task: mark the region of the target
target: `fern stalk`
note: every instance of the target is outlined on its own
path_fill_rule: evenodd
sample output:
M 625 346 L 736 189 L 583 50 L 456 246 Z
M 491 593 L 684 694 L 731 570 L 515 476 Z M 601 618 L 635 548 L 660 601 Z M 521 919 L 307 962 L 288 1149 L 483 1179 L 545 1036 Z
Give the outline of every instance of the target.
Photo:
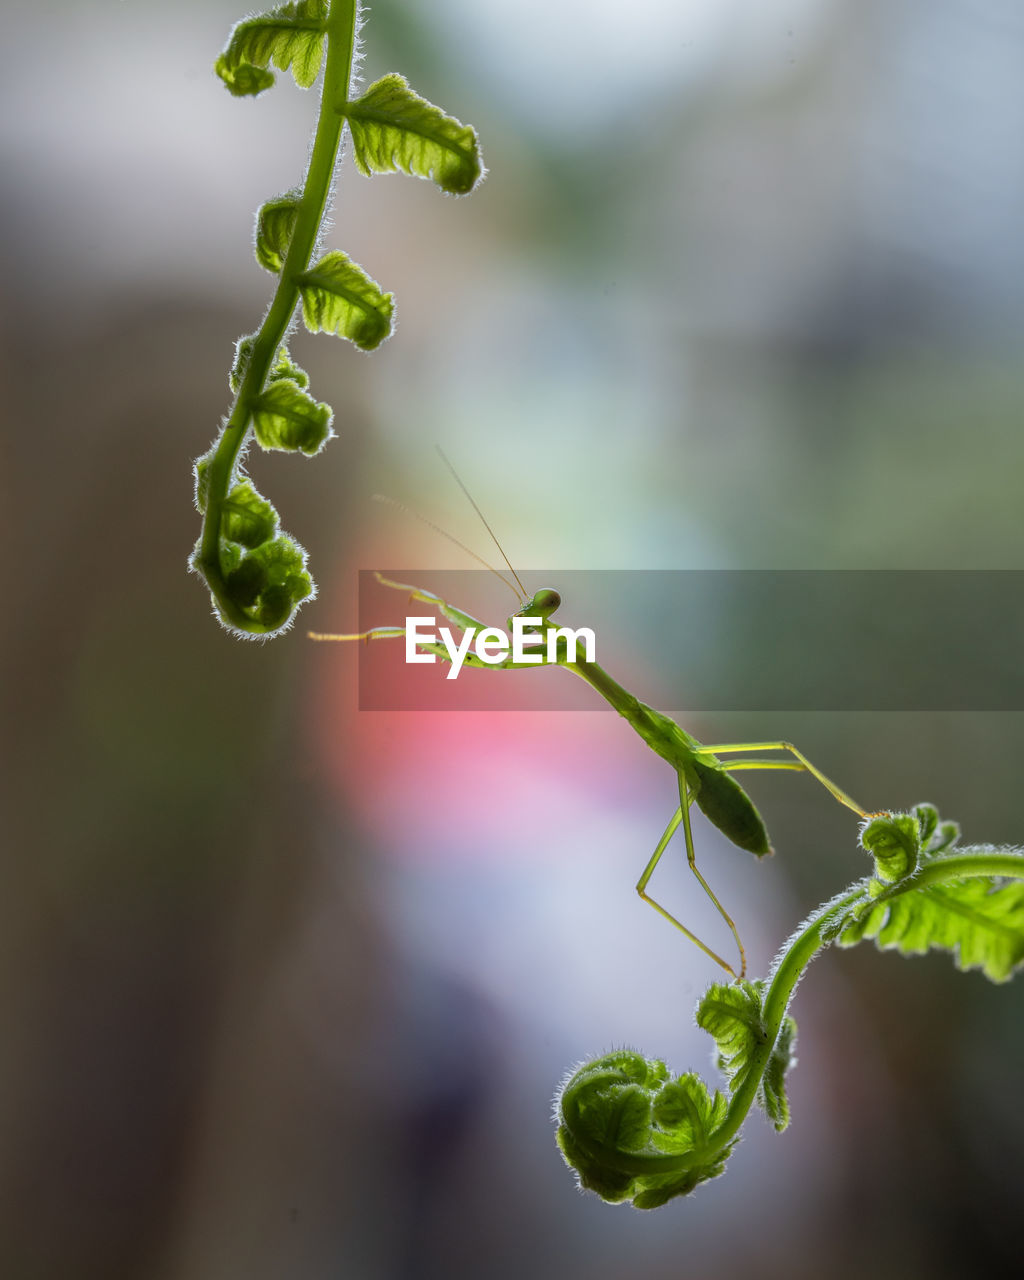
M 350 125 L 354 162 L 362 174 L 401 172 L 430 181 L 447 194 L 466 195 L 484 174 L 476 132 L 414 93 L 402 76 L 390 72 L 356 98 L 351 96 L 360 14 L 359 0 L 291 0 L 237 23 L 214 69 L 233 96 L 257 95 L 275 83 L 273 68 L 290 71 L 300 88 L 310 88 L 322 72 L 320 109 L 303 188 L 267 200 L 257 215 L 255 252 L 258 265 L 279 277 L 272 301 L 258 332 L 240 339 L 230 380 L 235 397 L 218 439 L 195 465 L 195 499 L 204 523 L 190 563 L 207 582 L 218 618 L 242 636 L 266 636 L 287 629 L 300 605 L 316 594 L 303 549 L 280 529 L 278 514 L 240 470 L 245 449 L 253 435 L 261 448 L 316 455 L 331 436 L 332 409 L 307 393 L 309 378 L 292 360 L 284 343 L 300 300 L 307 330 L 337 335 L 364 351 L 376 349 L 393 331 L 393 298 L 342 251 L 333 250 L 311 264 L 330 199 L 343 128 Z
M 797 1027 L 788 1012 L 797 985 L 816 954 L 833 943 L 847 948 L 872 937 L 879 947 L 911 955 L 934 949 L 953 952 L 959 969 L 979 968 L 991 981 L 1005 981 L 1024 964 L 1024 850 L 980 846 L 949 852 L 959 834 L 955 823 L 941 823 L 933 806 L 918 805 L 912 813 L 878 815 L 864 824 L 861 845 L 875 857 L 875 872 L 818 908 L 784 945 L 766 981 L 712 985 L 697 1007 L 697 1023 L 716 1040 L 718 1065 L 725 1073 L 731 1095 L 728 1101 L 691 1072 L 673 1079 L 663 1062 L 621 1049 L 578 1067 L 565 1082 L 556 1098 L 557 1142 L 582 1187 L 613 1203 L 632 1202 L 636 1208 L 657 1208 L 721 1173 L 755 1101 L 780 1133 L 790 1121 L 784 1079 L 791 1062 Z
M 252 632 L 252 622 L 227 589 L 220 563 L 220 534 L 225 504 L 238 457 L 251 427 L 254 401 L 265 386 L 277 352 L 292 321 L 299 298 L 298 276 L 307 269 L 318 238 L 321 222 L 329 200 L 345 118 L 331 105 L 348 100 L 354 68 L 359 0 L 332 0 L 325 25 L 326 51 L 319 117 L 309 164 L 287 254 L 269 310 L 253 342 L 252 351 L 224 429 L 209 465 L 205 516 L 197 562 L 223 617 L 244 632 Z

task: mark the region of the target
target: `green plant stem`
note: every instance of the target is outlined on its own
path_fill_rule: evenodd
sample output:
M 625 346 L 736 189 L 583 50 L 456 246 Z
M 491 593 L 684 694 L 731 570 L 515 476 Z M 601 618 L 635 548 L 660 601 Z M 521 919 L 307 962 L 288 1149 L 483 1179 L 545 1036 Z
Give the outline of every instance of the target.
M 573 1141 L 593 1160 L 618 1173 L 633 1175 L 667 1175 L 709 1162 L 735 1140 L 755 1099 L 797 985 L 814 956 L 834 940 L 834 928 L 855 905 L 869 900 L 873 906 L 927 886 L 980 877 L 1001 877 L 1024 880 L 1024 852 L 979 851 L 934 858 L 912 875 L 872 894 L 873 879 L 869 876 L 821 906 L 789 940 L 777 958 L 763 1002 L 763 1025 L 759 1044 L 733 1096 L 723 1123 L 712 1133 L 700 1150 L 677 1154 L 632 1153 L 586 1137 L 575 1098 L 565 1098 L 565 1121 L 573 1132 Z M 612 1084 L 618 1079 L 615 1073 L 609 1073 Z
M 724 1146 L 738 1133 L 756 1097 L 759 1086 L 797 984 L 813 958 L 824 945 L 821 932 L 833 920 L 841 916 L 867 895 L 869 878 L 823 905 L 787 943 L 775 966 L 763 1005 L 765 1033 L 763 1042 L 751 1057 L 750 1068 L 733 1096 L 723 1125 L 714 1135 L 716 1145 Z M 1024 874 L 1024 865 L 1017 873 Z
M 292 236 L 272 302 L 254 341 L 253 348 L 230 413 L 210 463 L 201 544 L 197 562 L 224 616 L 244 631 L 252 632 L 252 623 L 226 592 L 220 557 L 220 536 L 222 519 L 237 460 L 250 432 L 254 402 L 263 390 L 272 365 L 294 315 L 299 298 L 299 277 L 309 266 L 331 190 L 353 70 L 358 0 L 332 0 L 325 25 L 326 51 L 319 116 L 313 147 Z
M 733 1096 L 726 1119 L 714 1135 L 716 1145 L 723 1146 L 737 1134 L 756 1097 L 757 1090 L 789 1006 L 796 986 L 812 959 L 826 944 L 821 933 L 834 921 L 839 919 L 858 902 L 868 897 L 871 882 L 869 878 L 820 907 L 788 942 L 773 969 L 763 1005 L 765 1040 L 752 1057 L 750 1070 Z M 927 863 L 914 874 L 886 888 L 871 899 L 872 905 L 878 905 L 909 891 L 940 883 L 984 876 L 994 876 L 1024 879 L 1024 854 L 992 852 L 941 857 Z

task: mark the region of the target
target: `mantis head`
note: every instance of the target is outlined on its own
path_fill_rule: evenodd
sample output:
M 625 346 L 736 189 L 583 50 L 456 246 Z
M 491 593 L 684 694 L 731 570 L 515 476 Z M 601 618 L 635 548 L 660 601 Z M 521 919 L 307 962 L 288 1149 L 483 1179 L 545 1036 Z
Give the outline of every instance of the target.
M 559 608 L 561 603 L 561 598 L 558 592 L 545 588 L 535 593 L 531 600 L 512 616 L 512 617 L 540 618 L 543 625 L 547 623 L 551 614 Z M 511 627 L 511 618 L 508 620 Z

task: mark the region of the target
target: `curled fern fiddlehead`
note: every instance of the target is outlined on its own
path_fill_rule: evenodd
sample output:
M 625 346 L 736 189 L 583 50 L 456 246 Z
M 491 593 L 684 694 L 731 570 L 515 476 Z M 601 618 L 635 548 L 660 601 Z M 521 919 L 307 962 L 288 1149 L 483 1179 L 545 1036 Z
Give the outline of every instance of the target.
M 267 201 L 256 216 L 255 254 L 260 266 L 279 277 L 276 291 L 259 331 L 239 340 L 229 380 L 235 400 L 214 444 L 195 464 L 195 500 L 204 524 L 189 563 L 208 584 L 217 617 L 230 629 L 243 636 L 268 636 L 289 626 L 300 603 L 316 594 L 304 549 L 281 529 L 277 511 L 242 473 L 244 454 L 253 439 L 263 449 L 316 455 L 333 435 L 331 407 L 312 397 L 307 376 L 293 361 L 285 343 L 299 303 L 307 329 L 341 336 L 363 351 L 376 349 L 393 332 L 394 298 L 342 251 L 331 251 L 314 260 L 331 194 L 338 152 L 345 124 L 350 129 L 356 166 L 365 174 L 399 171 L 430 180 L 448 194 L 468 194 L 484 175 L 476 133 L 414 93 L 400 75 L 385 75 L 358 97 L 352 96 L 360 16 L 358 0 L 296 0 L 238 23 L 214 69 L 234 96 L 256 95 L 275 83 L 274 69 L 290 72 L 300 88 L 310 88 L 322 73 L 320 111 L 303 186 Z
M 716 1063 L 726 1076 L 728 1095 L 712 1092 L 694 1072 L 672 1078 L 663 1062 L 626 1049 L 579 1066 L 563 1084 L 555 1100 L 558 1147 L 582 1189 L 592 1190 L 610 1203 L 631 1202 L 636 1208 L 656 1208 L 722 1173 L 750 1109 L 756 1102 L 778 1132 L 790 1122 L 784 1077 L 792 1063 L 796 1029 L 788 1010 L 795 988 L 811 960 L 831 942 L 847 948 L 872 937 L 879 947 L 916 955 L 933 948 L 950 951 L 960 969 L 978 968 L 994 982 L 1006 981 L 1024 962 L 1024 850 L 979 846 L 956 850 L 957 824 L 941 821 L 935 807 L 920 804 L 911 813 L 878 815 L 864 822 L 861 845 L 875 859 L 875 873 L 816 910 L 786 944 L 765 981 L 712 985 L 697 1007 L 696 1021 L 717 1043 Z
M 690 1193 L 699 1183 L 722 1173 L 734 1142 L 715 1140 L 727 1114 L 727 1100 L 717 1091 L 712 1095 L 698 1075 L 691 1073 L 672 1078 L 664 1063 L 624 1049 L 579 1067 L 566 1081 L 557 1099 L 557 1141 L 567 1164 L 575 1170 L 581 1188 L 594 1191 L 610 1204 L 629 1201 L 637 1208 L 655 1208 L 676 1197 Z

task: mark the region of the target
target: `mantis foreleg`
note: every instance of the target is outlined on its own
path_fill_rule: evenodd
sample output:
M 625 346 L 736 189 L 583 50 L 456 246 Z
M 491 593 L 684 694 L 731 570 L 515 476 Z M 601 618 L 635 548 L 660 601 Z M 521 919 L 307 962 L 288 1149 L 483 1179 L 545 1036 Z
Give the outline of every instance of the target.
M 408 599 L 420 601 L 432 607 L 464 632 L 471 630 L 478 632 L 487 625 L 432 592 L 388 579 L 378 572 L 375 576 L 382 585 L 408 593 Z M 358 633 L 337 634 L 312 632 L 307 633 L 309 638 L 318 641 L 344 641 L 400 638 L 407 634 L 407 628 L 402 626 L 380 626 Z M 461 665 L 492 670 L 503 669 L 525 669 L 545 663 L 518 663 L 509 658 L 503 662 L 493 663 L 485 662 L 470 651 L 464 655 Z M 432 653 L 449 663 L 452 655 L 444 644 L 417 639 L 416 647 L 419 651 Z

